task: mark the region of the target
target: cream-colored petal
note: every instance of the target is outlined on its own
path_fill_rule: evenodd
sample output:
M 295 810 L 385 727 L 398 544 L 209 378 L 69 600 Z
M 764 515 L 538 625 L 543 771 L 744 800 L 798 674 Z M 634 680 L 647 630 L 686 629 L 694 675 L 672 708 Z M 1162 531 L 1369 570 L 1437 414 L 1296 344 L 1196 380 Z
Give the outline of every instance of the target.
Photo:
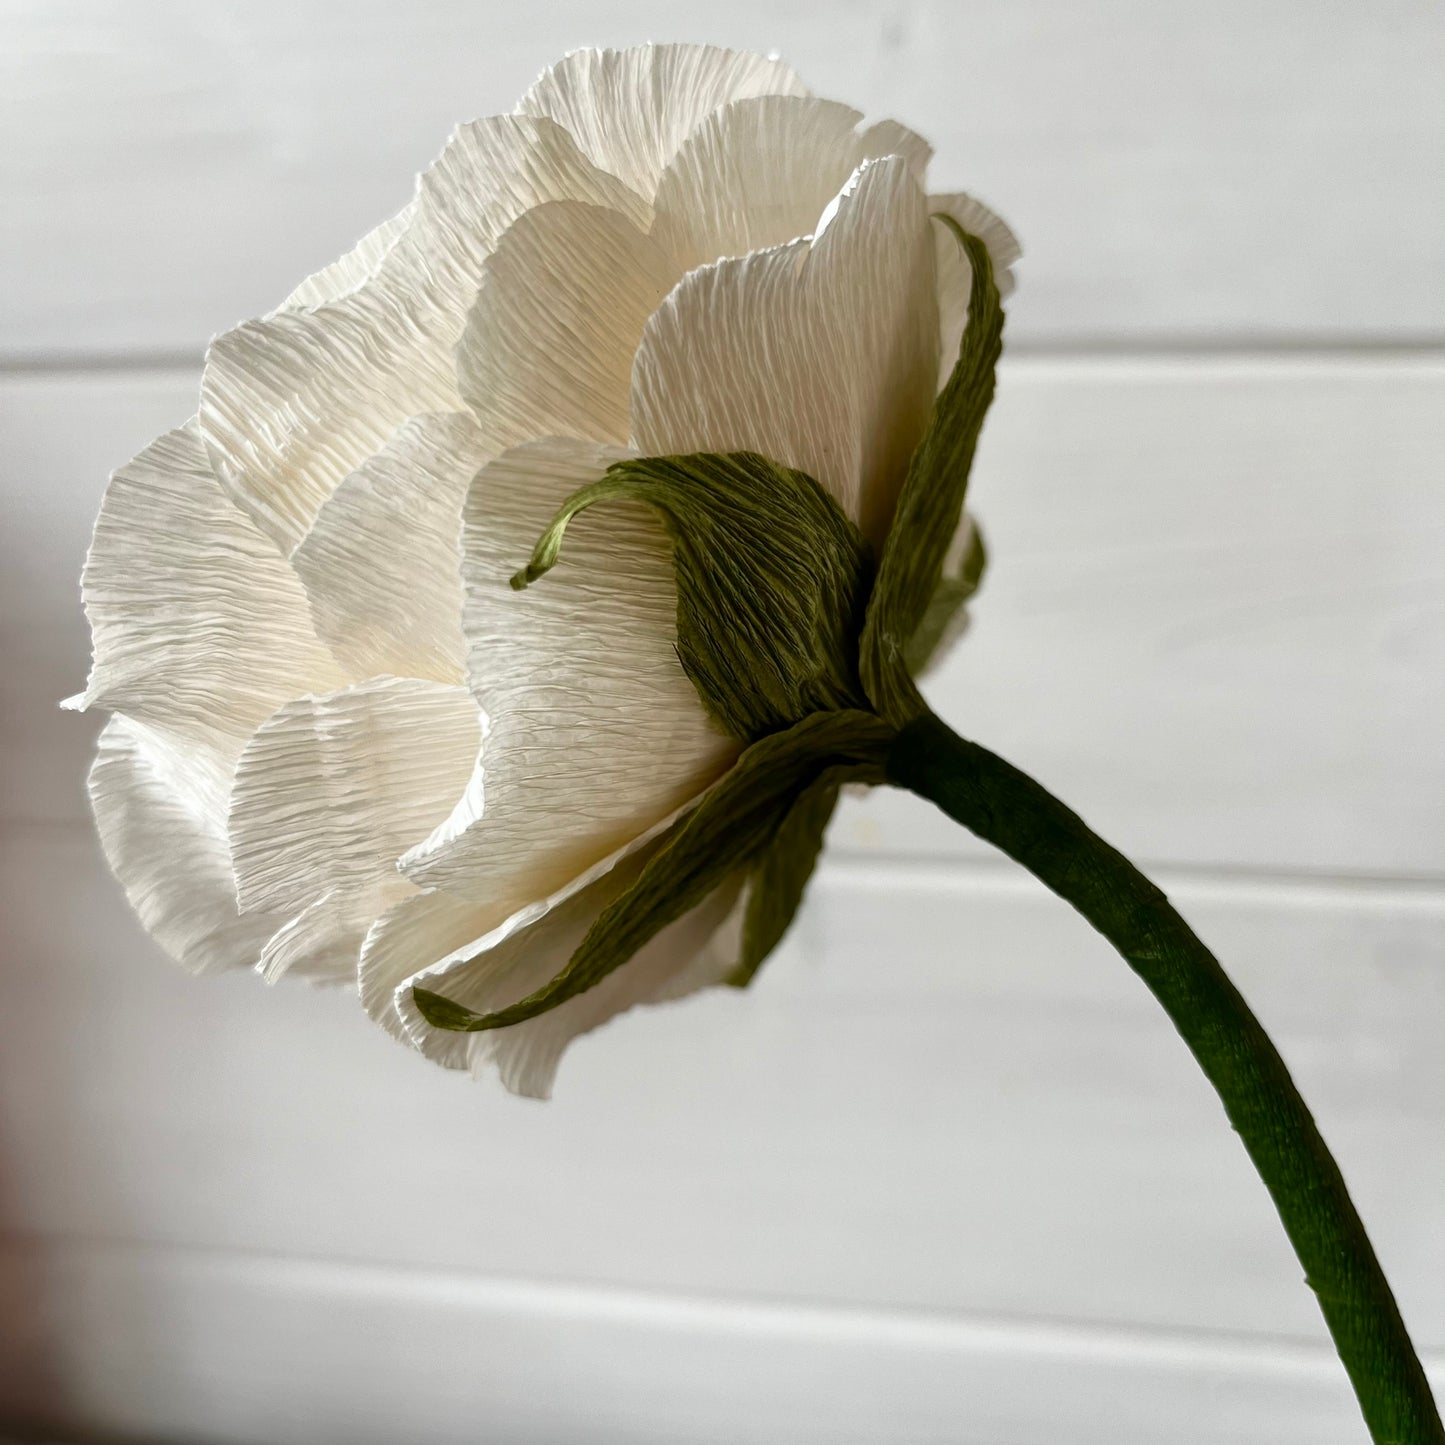
M 376 275 L 399 237 L 407 230 L 415 215 L 415 200 L 397 214 L 372 230 L 342 257 L 309 277 L 293 290 L 279 309 L 300 309 L 314 307 L 338 300 L 353 292 Z
M 410 990 L 419 983 L 478 1010 L 502 1007 L 528 994 L 561 971 L 599 914 L 635 880 L 667 821 L 555 892 L 498 921 L 495 914 L 441 894 L 422 894 L 393 908 L 368 935 L 361 968 L 363 1002 L 382 1025 L 445 1067 L 481 1069 L 495 1064 L 507 1089 L 534 1097 L 548 1097 L 560 1056 L 570 1041 L 636 1004 L 665 1001 L 722 981 L 737 962 L 740 924 L 736 878 L 669 927 L 595 988 L 533 1020 L 504 1030 L 468 1035 L 434 1029 L 417 1012 Z
M 572 1041 L 635 1006 L 674 1001 L 700 989 L 721 984 L 738 962 L 737 931 L 727 927 L 738 894 L 735 884 L 719 888 L 694 909 L 658 933 L 634 957 L 592 989 L 521 1025 L 494 1032 L 470 1065 L 475 1069 L 487 1058 L 509 1091 L 528 1097 L 549 1099 L 562 1055 Z M 479 1007 L 502 1007 L 541 986 L 565 965 L 596 917 L 598 899 L 592 897 L 574 912 L 560 909 L 546 939 L 514 936 L 491 953 L 443 978 L 425 979 L 426 986 L 473 998 Z M 536 927 L 546 928 L 551 916 Z
M 172 728 L 156 726 L 124 714 L 133 734 L 142 741 L 148 769 L 170 795 L 176 798 L 211 832 L 224 837 L 236 759 L 242 746 L 227 736 L 213 742 L 180 735 Z
M 322 984 L 356 984 L 361 947 L 370 927 L 386 911 L 404 899 L 415 896 L 417 891 L 398 875 L 379 884 L 357 890 L 333 889 L 315 900 L 268 939 L 256 967 L 269 984 L 287 975 Z
M 462 394 L 474 409 L 481 432 L 494 451 L 554 434 L 625 444 L 629 434 L 631 363 L 646 322 L 682 272 L 625 214 L 600 207 L 564 201 L 544 204 L 525 214 L 505 233 L 483 267 L 482 283 L 458 350 L 457 364 Z
M 466 785 L 478 753 L 483 724 L 467 689 L 414 679 L 376 678 L 329 694 L 299 698 L 285 705 L 256 732 L 237 765 L 228 826 L 241 908 L 298 911 L 331 890 L 358 891 L 390 880 L 399 856 L 443 819 Z
M 507 227 L 522 213 L 548 200 L 573 199 L 620 210 L 644 228 L 651 223 L 650 206 L 587 160 L 562 128 L 547 120 L 504 115 L 462 126 L 419 184 L 413 217 L 381 257 L 374 275 L 357 289 L 315 309 L 285 311 L 244 324 L 211 344 L 202 381 L 200 423 L 218 475 L 232 497 L 289 554 L 302 539 L 322 505 L 343 479 L 384 447 L 407 419 L 423 413 L 464 411 L 455 380 L 454 352 L 480 280 L 483 262 Z
M 706 118 L 686 140 L 658 180 L 652 238 L 676 258 L 678 274 L 698 265 L 782 244 L 813 233 L 825 209 L 863 161 L 906 149 L 926 165 L 926 143 L 892 121 L 859 132 L 860 113 L 845 105 L 809 97 L 771 95 L 731 102 Z
M 645 232 L 652 220 L 650 202 L 590 160 L 564 128 L 546 117 L 510 115 L 489 117 L 460 126 L 437 161 L 419 179 L 416 219 L 386 259 L 382 279 L 426 289 L 454 326 L 452 346 L 475 298 L 484 264 L 508 228 L 531 209 L 552 201 L 574 201 L 619 212 Z
M 684 277 L 649 322 L 634 367 L 633 444 L 643 454 L 750 449 L 809 473 L 828 488 L 876 546 L 885 536 L 906 465 L 925 424 L 936 386 L 939 337 L 934 275 L 934 244 L 923 194 L 904 157 L 889 157 L 863 165 L 829 211 L 815 239 L 697 268 Z
M 354 677 L 392 674 L 458 684 L 464 677 L 461 565 L 461 508 L 468 487 L 489 451 L 469 414 L 457 413 L 417 417 L 406 423 L 387 446 L 346 478 L 325 503 L 291 561 L 306 590 L 316 630 Z
M 556 439 L 512 449 L 481 471 L 468 494 L 463 532 L 469 684 L 490 722 L 482 761 L 461 804 L 433 836 L 402 859 L 403 871 L 420 886 L 443 889 L 509 912 L 527 900 L 546 896 L 705 788 L 734 758 L 737 746 L 711 725 L 675 653 L 676 603 L 669 544 L 656 514 L 637 504 L 594 506 L 571 523 L 559 565 L 525 592 L 508 586 L 557 508 L 577 488 L 596 479 L 621 452 L 594 444 Z
M 257 725 L 289 696 L 342 684 L 344 676 L 315 636 L 300 583 L 274 546 L 222 492 L 196 432 L 188 426 L 164 435 L 113 476 L 98 516 L 82 579 L 82 594 L 92 631 L 94 660 L 87 688 L 76 704 L 116 709 L 194 744 L 234 758 Z
M 759 95 L 807 95 L 809 91 L 782 60 L 705 45 L 649 44 L 622 50 L 577 50 L 544 73 L 518 104 L 519 113 L 549 117 L 568 129 L 591 160 L 643 195 L 650 197 L 660 174 L 688 136 L 711 112 L 730 101 Z
M 421 413 L 463 411 L 448 350 L 439 336 L 438 319 L 424 297 L 403 295 L 398 289 L 371 286 L 313 310 L 285 311 L 241 325 L 211 343 L 201 383 L 200 423 L 218 476 L 232 499 L 287 555 L 301 542 L 324 502 L 349 473 L 384 448 L 405 420 Z
M 443 891 L 420 891 L 394 905 L 369 931 L 362 952 L 359 975 L 361 1001 L 373 1019 L 399 1040 L 420 1048 L 436 1061 L 453 1068 L 467 1067 L 476 1047 L 471 1036 L 430 1029 L 405 996 L 412 980 L 458 953 L 465 957 L 486 943 L 491 947 L 527 930 L 554 909 L 583 892 L 598 900 L 598 911 L 633 882 L 669 827 L 696 802 L 692 799 L 566 881 L 550 895 L 481 903 Z
M 366 934 L 360 953 L 359 972 L 360 999 L 370 1017 L 401 1043 L 414 1043 L 395 1005 L 398 989 L 429 963 L 445 956 L 468 941 L 485 935 L 497 921 L 496 910 L 484 909 L 456 895 L 434 891 L 416 891 L 381 915 Z M 465 1036 L 458 1034 L 436 1040 L 427 1055 L 449 1067 L 466 1068 L 470 1054 Z
M 255 964 L 268 937 L 285 921 L 284 913 L 239 914 L 224 827 L 224 809 L 186 786 L 177 760 L 163 737 L 129 719 L 116 716 L 104 728 L 89 779 L 89 791 L 101 843 L 108 863 L 145 927 L 168 954 L 192 973 L 208 973 Z
M 940 386 L 946 381 L 956 363 L 967 316 L 972 277 L 967 258 L 955 235 L 944 225 L 936 223 L 934 233 L 941 346 L 940 353 Z M 1013 291 L 1015 279 L 1011 268 L 1022 256 L 1019 243 L 1004 221 L 979 202 L 962 192 L 929 196 L 929 213 L 945 213 L 953 217 L 968 233 L 979 236 L 988 250 L 1000 294 L 1005 298 Z
M 928 167 L 933 155 L 933 147 L 927 140 L 896 120 L 886 119 L 866 127 L 862 137 L 865 149 L 864 154 L 869 157 L 881 157 L 892 154 L 901 155 L 906 159 L 916 179 L 923 185 Z

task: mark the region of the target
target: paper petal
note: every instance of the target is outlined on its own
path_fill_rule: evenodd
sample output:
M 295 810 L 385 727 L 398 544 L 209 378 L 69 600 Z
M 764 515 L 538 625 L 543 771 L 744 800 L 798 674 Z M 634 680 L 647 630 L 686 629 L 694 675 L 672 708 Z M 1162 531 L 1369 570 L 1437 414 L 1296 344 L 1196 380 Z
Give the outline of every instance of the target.
M 483 268 L 482 284 L 460 344 L 457 361 L 462 393 L 473 409 L 483 436 L 494 453 L 521 442 L 562 434 L 625 445 L 628 436 L 632 361 L 645 324 L 682 272 L 625 214 L 575 202 L 551 202 L 528 212 L 505 233 Z
M 860 113 L 847 106 L 810 97 L 771 95 L 732 102 L 705 119 L 684 143 L 661 176 L 655 200 L 654 240 L 676 258 L 678 275 L 698 265 L 778 245 L 812 234 L 827 206 L 862 162 L 905 147 L 926 164 L 926 143 L 893 122 L 859 132 Z
M 753 450 L 811 475 L 828 488 L 876 546 L 885 534 L 907 462 L 927 420 L 938 373 L 938 324 L 934 285 L 934 249 L 923 194 L 904 159 L 893 157 L 865 164 L 843 192 L 811 246 L 805 241 L 698 268 L 683 279 L 651 319 L 636 358 L 633 394 L 634 447 L 645 456 L 702 450 Z
M 398 875 L 384 882 L 361 890 L 333 889 L 314 901 L 267 940 L 256 967 L 269 984 L 289 975 L 324 984 L 356 984 L 359 958 L 366 934 L 377 918 L 401 900 L 416 895 L 416 890 Z
M 460 125 L 440 157 L 419 180 L 417 219 L 388 257 L 382 279 L 428 290 L 454 325 L 453 342 L 475 298 L 485 262 L 511 224 L 530 210 L 551 201 L 574 201 L 616 211 L 645 231 L 651 222 L 651 203 L 609 172 L 590 161 L 567 130 L 546 117 L 513 115 L 492 117 Z
M 282 312 L 241 325 L 211 343 L 202 380 L 200 421 L 216 470 L 229 495 L 288 555 L 305 535 L 324 502 L 348 473 L 385 447 L 401 423 L 414 414 L 463 411 L 448 353 L 424 299 L 372 286 L 313 310 Z
M 346 678 L 315 636 L 300 583 L 272 543 L 223 495 L 196 432 L 188 427 L 165 434 L 113 476 L 102 505 L 82 580 L 82 592 L 92 632 L 95 663 L 79 705 L 113 708 L 233 759 L 256 726 L 283 701 L 302 692 L 339 686 Z
M 300 309 L 314 307 L 338 300 L 353 292 L 377 273 L 398 239 L 413 221 L 416 209 L 414 200 L 397 214 L 375 228 L 342 257 L 309 277 L 294 289 L 278 309 Z
M 649 44 L 623 50 L 578 50 L 545 72 L 518 104 L 519 113 L 549 117 L 568 129 L 591 160 L 649 198 L 665 166 L 689 135 L 711 112 L 732 100 L 761 95 L 808 95 L 807 87 L 783 61 L 709 46 Z
M 465 787 L 478 753 L 482 721 L 467 689 L 411 679 L 376 678 L 333 693 L 299 698 L 285 705 L 258 730 L 240 758 L 231 802 L 228 832 L 242 909 L 300 910 L 330 890 L 358 891 L 394 877 L 396 860 L 444 817 Z
M 453 355 L 487 255 L 515 218 L 547 200 L 574 199 L 623 211 L 645 228 L 651 221 L 651 207 L 588 162 L 562 128 L 548 121 L 506 115 L 464 125 L 420 182 L 413 218 L 381 258 L 376 273 L 352 293 L 314 309 L 282 312 L 240 326 L 212 343 L 202 381 L 200 421 L 218 475 L 232 497 L 289 554 L 304 536 L 325 500 L 348 475 L 383 448 L 407 418 L 425 413 L 465 410 L 456 386 Z
M 740 885 L 736 879 L 670 926 L 600 985 L 539 1017 L 511 1028 L 467 1036 L 434 1029 L 421 1017 L 410 996 L 417 982 L 477 1009 L 499 1008 L 528 994 L 562 969 L 602 909 L 634 881 L 657 836 L 656 831 L 557 891 L 498 923 L 486 912 L 440 894 L 422 894 L 395 907 L 368 935 L 362 962 L 363 999 L 380 1022 L 447 1067 L 480 1069 L 494 1063 L 507 1089 L 534 1097 L 548 1098 L 559 1059 L 570 1041 L 636 1004 L 667 1001 L 724 980 L 738 957 L 740 918 L 735 909 Z
M 560 503 L 621 455 L 613 448 L 556 439 L 513 449 L 486 467 L 474 481 L 466 503 L 464 537 L 465 620 L 470 685 L 489 720 L 487 747 L 464 801 L 430 839 L 403 858 L 403 870 L 420 886 L 451 891 L 507 912 L 529 899 L 547 895 L 702 790 L 733 760 L 737 746 L 713 729 L 675 654 L 676 602 L 669 543 L 654 513 L 630 504 L 594 507 L 570 527 L 563 559 L 542 581 L 520 593 L 509 586 Z
M 192 973 L 207 973 L 255 965 L 267 938 L 286 920 L 283 913 L 238 914 L 230 859 L 223 829 L 224 811 L 177 776 L 176 759 L 169 756 L 164 739 L 130 719 L 115 717 L 104 728 L 89 779 L 89 790 L 101 844 L 108 862 L 143 924 L 167 953 Z
M 444 891 L 420 891 L 389 910 L 369 932 L 362 953 L 359 976 L 361 1001 L 370 1015 L 398 1040 L 423 1049 L 432 1058 L 453 1068 L 467 1067 L 474 1054 L 468 1039 L 478 1036 L 431 1030 L 407 998 L 403 984 L 458 951 L 468 944 L 492 946 L 527 930 L 555 906 L 615 875 L 598 894 L 597 912 L 631 885 L 668 828 L 697 800 L 693 799 L 566 881 L 550 895 L 479 903 Z
M 895 120 L 887 119 L 870 125 L 863 133 L 864 155 L 871 157 L 881 157 L 892 154 L 903 156 L 921 185 L 933 155 L 933 148 L 925 138 Z
M 389 445 L 346 478 L 326 502 L 291 561 L 307 592 L 316 629 L 339 660 L 357 677 L 391 674 L 455 683 L 463 681 L 461 508 L 468 487 L 488 452 L 469 414 L 420 416 L 406 423 Z
M 940 386 L 946 381 L 958 359 L 959 349 L 967 318 L 971 283 L 971 269 L 956 236 L 945 226 L 935 222 L 934 233 L 941 345 L 940 352 Z M 981 238 L 988 250 L 1000 296 L 1005 299 L 1015 287 L 1012 267 L 1021 257 L 1021 246 L 1007 225 L 984 205 L 962 192 L 929 196 L 929 213 L 944 212 L 956 219 L 964 230 Z

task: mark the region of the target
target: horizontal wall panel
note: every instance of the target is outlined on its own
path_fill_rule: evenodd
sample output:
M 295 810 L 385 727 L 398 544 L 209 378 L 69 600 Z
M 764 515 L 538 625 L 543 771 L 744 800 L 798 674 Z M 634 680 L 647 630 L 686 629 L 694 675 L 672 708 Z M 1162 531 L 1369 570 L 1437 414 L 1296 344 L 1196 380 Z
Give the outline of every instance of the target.
M 973 494 L 993 558 L 971 632 L 927 686 L 943 717 L 1039 776 L 1128 852 L 1162 862 L 1438 876 L 1445 853 L 1445 761 L 1436 726 L 1445 671 L 1445 487 L 1445 364 L 1438 360 L 1094 361 L 1008 361 L 979 455 Z M 87 655 L 76 578 L 106 473 L 193 406 L 195 375 L 173 373 L 0 379 L 0 481 L 8 527 L 0 572 L 0 638 L 8 662 L 0 679 L 0 816 L 54 822 L 84 820 L 81 781 L 94 724 L 55 712 L 54 702 L 82 687 Z M 833 843 L 863 853 L 978 855 L 978 846 L 914 799 L 879 794 L 843 811 Z
M 29 1307 L 0 1322 L 0 1414 L 53 1426 L 94 1423 L 156 1439 L 236 1445 L 390 1445 L 394 1442 L 627 1445 L 996 1445 L 1111 1445 L 1117 1441 L 1168 1441 L 1172 1445 L 1355 1445 L 1364 1432 L 1343 1371 L 1327 1351 L 1244 1337 L 1151 1336 L 1005 1321 L 779 1307 L 771 1304 L 607 1292 L 442 1274 L 164 1250 L 60 1248 L 43 1257 L 0 1247 L 0 1298 Z
M 747 993 L 719 990 L 676 1006 L 635 1012 L 573 1046 L 549 1106 L 438 1070 L 385 1037 L 345 994 L 236 976 L 204 983 L 180 974 L 140 934 L 87 841 L 70 829 L 14 828 L 0 851 L 6 995 L 0 1026 L 0 1226 L 44 1238 L 100 1237 L 674 1291 L 1323 1338 L 1323 1327 L 1268 1199 L 1207 1085 L 1148 993 L 1069 909 L 1010 868 L 900 868 L 830 859 L 786 947 Z M 1445 1347 L 1445 1054 L 1445 897 L 1439 890 L 1221 884 L 1165 876 L 1171 895 L 1227 964 L 1281 1046 L 1340 1160 L 1422 1345 Z
M 615 0 L 605 8 L 560 0 L 515 9 L 463 0 L 421 0 L 398 12 L 382 0 L 354 0 L 341 24 L 330 0 L 232 0 L 204 5 L 53 0 L 0 12 L 0 275 L 0 346 L 7 355 L 196 352 L 211 334 L 274 305 L 300 280 L 397 208 L 456 122 L 508 109 L 541 67 L 578 45 L 699 38 L 787 54 L 819 92 L 910 123 L 937 142 L 937 183 L 970 189 L 999 205 L 1020 232 L 1029 254 L 1010 332 L 1022 340 L 1371 338 L 1409 341 L 1445 335 L 1445 113 L 1438 79 L 1445 61 L 1445 12 L 1431 0 L 1380 0 L 1372 6 L 1226 3 L 1184 10 L 1131 0 L 1081 6 L 1066 0 L 810 0 L 789 6 L 746 0 L 723 7 Z
M 1006 371 L 979 449 L 972 500 L 990 542 L 992 565 L 973 610 L 976 625 L 925 690 L 945 720 L 1038 776 L 1129 854 L 1156 860 L 1440 875 L 1445 854 L 1445 757 L 1436 726 L 1445 691 L 1445 365 L 1091 362 L 1018 364 Z M 863 848 L 930 854 L 967 848 L 953 825 L 908 799 L 880 792 L 838 834 Z

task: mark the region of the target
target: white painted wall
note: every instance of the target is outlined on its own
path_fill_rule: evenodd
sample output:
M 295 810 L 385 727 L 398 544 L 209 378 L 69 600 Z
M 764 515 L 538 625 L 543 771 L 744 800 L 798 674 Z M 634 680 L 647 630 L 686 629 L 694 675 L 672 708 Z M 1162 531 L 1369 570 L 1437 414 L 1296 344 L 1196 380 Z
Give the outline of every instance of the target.
M 1272 1210 L 1206 1087 L 1142 988 L 1061 904 L 903 797 L 849 805 L 796 933 L 753 991 L 629 1016 L 575 1047 L 546 1108 L 445 1076 L 395 1047 L 336 995 L 179 976 L 132 923 L 89 838 L 80 785 L 93 726 L 52 709 L 85 672 L 75 578 L 106 472 L 189 411 L 205 337 L 278 297 L 396 205 L 455 120 L 507 107 L 539 67 L 575 44 L 696 37 L 784 50 L 820 91 L 911 122 L 937 142 L 941 179 L 977 189 L 1016 222 L 1029 251 L 975 483 L 995 562 L 972 636 L 931 689 L 946 717 L 1036 773 L 1154 872 L 1235 973 L 1278 1039 L 1342 1160 L 1420 1345 L 1445 1368 L 1445 694 L 1445 11 L 1433 0 L 1164 4 L 1133 0 L 849 0 L 728 4 L 325 0 L 0 2 L 0 986 L 0 1423 L 240 1445 L 421 1442 L 1039 1442 L 1354 1442 L 1364 1433 Z

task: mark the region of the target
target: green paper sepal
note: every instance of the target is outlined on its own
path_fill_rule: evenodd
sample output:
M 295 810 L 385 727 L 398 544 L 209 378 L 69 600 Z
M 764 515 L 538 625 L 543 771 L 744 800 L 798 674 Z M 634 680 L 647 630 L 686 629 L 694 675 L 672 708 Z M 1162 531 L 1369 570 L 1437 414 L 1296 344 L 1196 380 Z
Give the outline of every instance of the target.
M 962 544 L 957 564 L 950 568 L 947 561 L 923 616 L 904 650 L 904 665 L 911 676 L 919 678 L 938 653 L 964 632 L 967 621 L 966 604 L 978 591 L 988 560 L 984 538 L 976 521 L 967 518 L 963 523 L 964 535 L 959 539 Z
M 876 711 L 902 727 L 925 707 L 915 685 L 908 659 L 919 651 L 912 642 L 925 620 L 943 575 L 943 563 L 960 524 L 968 478 L 982 425 L 994 395 L 996 365 L 1002 349 L 1003 310 L 985 242 L 963 230 L 953 217 L 940 213 L 934 218 L 951 229 L 967 254 L 971 269 L 970 304 L 957 363 L 933 406 L 925 432 L 911 458 L 891 528 L 885 542 L 862 634 L 859 665 L 863 686 Z
M 770 841 L 761 852 L 749 873 L 739 961 L 725 981 L 733 987 L 746 988 L 791 926 L 821 851 L 825 832 L 834 811 L 841 786 L 846 782 L 880 781 L 853 768 L 837 767 L 826 770 L 798 795 Z
M 672 540 L 677 594 L 677 653 L 711 718 L 744 744 L 786 728 L 813 713 L 868 707 L 858 673 L 857 648 L 873 572 L 873 558 L 861 534 L 827 491 L 810 476 L 752 453 L 736 452 L 629 459 L 613 464 L 601 479 L 576 491 L 558 512 L 536 545 L 530 564 L 511 581 L 517 589 L 531 584 L 557 564 L 567 524 L 585 508 L 607 500 L 639 500 L 657 509 Z
M 815 714 L 746 748 L 734 766 L 667 833 L 633 885 L 601 913 L 565 968 L 546 985 L 506 1008 L 481 1015 L 423 987 L 412 990 L 418 1009 L 431 1025 L 450 1031 L 477 1032 L 510 1026 L 531 1019 L 590 989 L 628 961 L 663 928 L 682 917 L 735 872 L 754 868 L 774 844 L 795 807 L 822 778 L 833 788 L 847 780 L 881 783 L 895 730 L 871 713 L 848 710 Z M 771 904 L 754 926 L 753 953 L 745 949 L 743 959 L 754 973 L 763 960 L 756 952 L 770 937 L 775 943 L 792 915 Z M 812 864 L 811 856 L 800 878 L 793 874 L 780 894 L 798 900 Z M 807 805 L 810 819 L 819 802 L 815 795 Z

